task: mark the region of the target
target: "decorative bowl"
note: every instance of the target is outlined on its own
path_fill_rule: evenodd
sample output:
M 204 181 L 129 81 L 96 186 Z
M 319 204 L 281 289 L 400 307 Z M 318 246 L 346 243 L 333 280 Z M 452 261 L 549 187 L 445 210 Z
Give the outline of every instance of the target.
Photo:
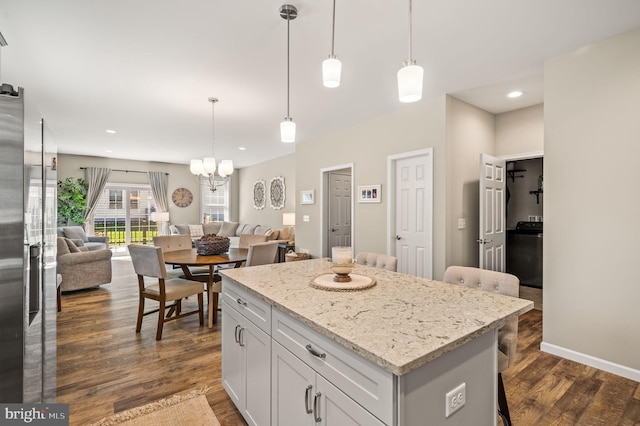
M 219 236 L 212 234 L 207 234 L 195 242 L 194 244 L 198 254 L 201 255 L 215 255 L 224 253 L 228 251 L 230 246 L 230 242 L 229 238 L 223 236 Z

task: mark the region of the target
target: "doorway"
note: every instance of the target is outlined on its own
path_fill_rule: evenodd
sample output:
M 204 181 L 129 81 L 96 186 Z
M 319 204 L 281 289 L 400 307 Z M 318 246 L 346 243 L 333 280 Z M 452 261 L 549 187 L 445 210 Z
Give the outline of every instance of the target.
M 389 196 L 387 217 L 388 222 L 387 253 L 398 257 L 398 272 L 425 278 L 432 279 L 433 270 L 433 148 L 387 156 L 387 164 Z
M 323 216 L 322 221 L 323 226 L 322 239 L 322 244 L 323 256 L 330 258 L 333 246 L 349 246 L 353 247 L 353 194 L 354 190 L 353 185 L 353 164 L 348 164 L 321 169 L 322 177 L 322 193 L 323 207 L 322 212 Z

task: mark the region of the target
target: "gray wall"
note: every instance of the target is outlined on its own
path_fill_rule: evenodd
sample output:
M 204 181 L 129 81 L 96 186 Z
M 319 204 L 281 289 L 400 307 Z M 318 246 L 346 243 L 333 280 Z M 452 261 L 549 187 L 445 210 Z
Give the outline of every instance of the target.
M 199 188 L 195 178 L 190 172 L 189 165 L 127 160 L 77 155 L 59 154 L 58 159 L 58 180 L 63 180 L 69 177 L 84 178 L 84 171 L 79 167 L 106 167 L 114 169 L 142 171 L 163 171 L 169 173 L 168 182 L 169 199 L 176 188 L 183 187 L 188 188 L 194 194 L 194 201 L 190 206 L 183 208 L 176 207 L 170 200 L 170 222 L 174 224 L 187 223 L 195 224 L 201 222 L 200 213 L 200 197 Z M 148 182 L 146 173 L 127 173 L 112 171 L 108 179 L 109 183 L 139 184 Z
M 283 213 L 296 213 L 296 194 L 295 155 L 291 154 L 239 170 L 239 190 L 238 194 L 239 214 L 238 220 L 242 223 L 259 224 L 278 229 L 283 227 Z M 275 210 L 271 207 L 269 199 L 269 181 L 276 176 L 284 177 L 286 192 L 284 209 Z M 265 208 L 260 210 L 254 208 L 253 199 L 253 189 L 254 183 L 259 180 L 264 180 L 267 188 Z
M 640 175 L 638 160 L 640 156 L 640 54 L 640 29 L 545 61 L 545 165 L 545 181 L 544 308 L 543 339 L 545 343 L 634 369 L 638 381 L 640 377 L 640 283 L 638 277 L 638 243 L 640 236 L 637 220 L 640 203 L 636 194 Z

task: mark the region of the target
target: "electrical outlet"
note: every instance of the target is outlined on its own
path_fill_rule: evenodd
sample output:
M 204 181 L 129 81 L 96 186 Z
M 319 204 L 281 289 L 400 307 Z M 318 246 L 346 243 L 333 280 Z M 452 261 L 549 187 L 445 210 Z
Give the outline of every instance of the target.
M 309 222 L 310 218 L 309 219 L 309 215 L 304 215 L 303 218 L 303 222 Z
M 458 230 L 466 228 L 466 220 L 463 218 L 458 218 Z
M 446 402 L 445 417 L 447 418 L 454 413 L 464 406 L 466 402 L 466 384 L 462 383 L 454 389 L 446 393 Z
M 297 250 L 301 253 L 309 254 L 309 249 L 304 248 L 300 248 Z

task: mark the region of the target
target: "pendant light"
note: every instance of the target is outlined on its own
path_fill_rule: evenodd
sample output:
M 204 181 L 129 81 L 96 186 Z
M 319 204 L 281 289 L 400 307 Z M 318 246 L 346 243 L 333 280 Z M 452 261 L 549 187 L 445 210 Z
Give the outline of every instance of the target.
M 341 66 L 341 62 L 339 61 L 334 53 L 335 25 L 335 0 L 333 0 L 333 9 L 332 32 L 331 55 L 323 61 L 322 67 L 323 75 L 323 86 L 330 88 L 334 88 L 340 86 Z
M 281 123 L 280 125 L 281 135 L 281 142 L 291 143 L 295 142 L 296 125 L 290 116 L 290 83 L 289 60 L 290 54 L 289 27 L 290 21 L 297 17 L 297 8 L 292 5 L 286 4 L 281 6 L 279 12 L 281 17 L 287 21 L 287 115 Z
M 221 161 L 218 167 L 218 176 L 225 178 L 223 182 L 215 182 L 216 161 L 214 156 L 215 154 L 215 124 L 214 107 L 218 100 L 217 98 L 212 97 L 207 100 L 212 103 L 212 156 L 201 159 L 192 159 L 190 163 L 190 172 L 196 176 L 199 183 L 202 178 L 206 178 L 212 192 L 216 191 L 217 187 L 224 185 L 228 180 L 228 176 L 232 174 L 234 170 L 232 160 L 225 160 Z
M 423 79 L 424 69 L 416 64 L 416 60 L 412 56 L 412 0 L 409 0 L 409 59 L 403 62 L 403 66 L 397 73 L 399 97 L 399 101 L 407 103 L 419 101 L 422 97 Z

